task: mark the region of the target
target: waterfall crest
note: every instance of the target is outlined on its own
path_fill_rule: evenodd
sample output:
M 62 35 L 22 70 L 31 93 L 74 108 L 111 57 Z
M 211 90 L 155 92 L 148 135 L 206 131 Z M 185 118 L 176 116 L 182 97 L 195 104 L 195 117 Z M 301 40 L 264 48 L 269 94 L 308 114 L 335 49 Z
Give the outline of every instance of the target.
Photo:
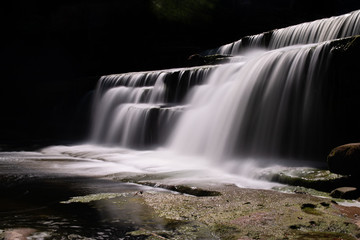
M 300 44 L 305 44 L 318 43 L 330 40 L 352 36 L 360 34 L 360 10 L 339 16 L 317 20 L 296 25 L 252 36 L 249 36 L 239 40 L 219 47 L 206 52 L 206 54 L 219 54 L 236 55 L 245 51 L 249 48 L 260 47 L 269 49 L 273 49 Z

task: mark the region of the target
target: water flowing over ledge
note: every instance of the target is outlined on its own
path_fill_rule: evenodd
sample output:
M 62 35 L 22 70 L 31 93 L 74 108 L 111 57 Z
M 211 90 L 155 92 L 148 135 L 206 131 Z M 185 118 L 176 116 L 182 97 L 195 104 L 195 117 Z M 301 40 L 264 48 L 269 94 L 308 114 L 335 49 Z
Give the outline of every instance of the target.
M 205 51 L 204 54 L 219 54 L 236 55 L 248 50 L 248 48 L 254 48 L 258 47 L 270 49 L 274 49 L 293 45 L 302 44 L 318 43 L 326 41 L 358 35 L 360 34 L 360 10 L 358 10 L 344 15 L 312 21 L 280 29 L 278 29 L 252 36 L 245 37 L 239 40 L 219 47 L 211 50 Z
M 252 177 L 248 173 L 256 174 L 258 167 L 280 162 L 290 165 L 296 160 L 306 161 L 321 160 L 332 141 L 329 137 L 329 130 L 337 123 L 334 117 L 338 111 L 332 105 L 335 98 L 342 94 L 340 79 L 337 75 L 340 71 L 345 76 L 350 76 L 342 62 L 345 58 L 351 69 L 353 58 L 348 56 L 348 50 L 359 45 L 358 36 L 338 40 L 337 38 L 360 34 L 359 10 L 345 15 L 302 24 L 242 39 L 238 42 L 220 47 L 215 53 L 234 55 L 228 63 L 195 67 L 109 75 L 101 77 L 98 84 L 95 98 L 90 141 L 93 147 L 48 148 L 44 151 L 79 157 L 89 156 L 89 158 L 111 163 L 104 171 L 110 170 L 136 172 L 162 172 L 189 171 L 202 168 L 209 174 L 216 169 L 234 176 Z M 239 181 L 235 181 L 240 186 L 250 186 Z M 114 152 L 107 147 L 120 148 Z M 253 182 L 253 186 L 266 185 Z
M 350 106 L 344 96 L 356 100 L 358 86 L 352 78 L 357 75 L 354 58 L 359 52 L 359 37 L 355 36 L 349 38 L 270 49 L 259 48 L 255 45 L 246 45 L 246 51 L 232 57 L 230 62 L 221 64 L 195 67 L 108 75 L 100 78 L 95 94 L 90 137 L 85 145 L 65 147 L 61 146 L 43 149 L 40 158 L 44 160 L 44 166 L 40 165 L 40 169 L 57 172 L 101 176 L 123 172 L 132 173 L 171 173 L 182 172 L 175 179 L 180 182 L 195 181 L 212 181 L 231 182 L 243 187 L 259 187 L 266 188 L 273 185 L 252 179 L 259 168 L 280 162 L 286 165 L 291 165 L 298 161 L 324 161 L 324 156 L 336 135 L 330 137 L 329 130 L 340 122 L 342 106 Z M 323 24 L 344 24 L 356 32 L 359 28 L 359 10 L 350 14 L 295 26 L 279 31 L 279 38 L 293 36 L 293 32 L 301 32 L 306 35 L 312 34 L 302 30 L 311 24 L 311 31 L 320 32 L 326 30 Z M 15 159 L 29 159 L 16 155 Z M 58 162 L 52 160 L 66 159 Z
M 194 155 L 216 160 L 238 156 L 280 157 L 303 157 L 315 152 L 322 142 L 323 130 L 322 108 L 324 104 L 323 86 L 326 82 L 327 62 L 330 58 L 331 43 L 324 43 L 316 45 L 300 45 L 269 51 L 255 49 L 227 64 L 222 65 L 139 73 L 129 73 L 102 77 L 98 85 L 92 134 L 93 142 L 140 149 L 160 147 L 164 146 L 184 155 Z
M 90 136 L 85 143 L 71 146 L 50 146 L 34 152 L 0 152 L 0 188 L 2 193 L 0 215 L 0 238 L 55 239 L 281 239 L 356 239 L 360 237 L 360 214 L 359 201 L 345 202 L 347 206 L 338 203 L 337 196 L 358 198 L 356 170 L 345 176 L 324 169 L 325 158 L 330 147 L 352 140 L 358 141 L 360 134 L 360 117 L 357 113 L 360 108 L 360 84 L 359 77 L 360 35 L 335 39 L 353 34 L 359 34 L 359 10 L 346 15 L 320 20 L 245 38 L 236 43 L 223 46 L 214 51 L 224 51 L 226 62 L 217 65 L 108 75 L 99 80 L 95 95 Z M 219 60 L 217 55 L 203 58 Z M 349 148 L 344 148 L 335 155 L 340 155 Z
M 95 100 L 93 124 L 91 138 L 96 142 L 103 142 L 117 145 L 132 147 L 141 147 L 152 146 L 164 142 L 168 133 L 175 123 L 179 114 L 185 108 L 183 99 L 191 87 L 203 83 L 215 66 L 200 67 L 133 73 L 121 74 L 105 76 L 100 79 L 97 89 Z
M 327 70 L 326 61 L 329 51 L 329 44 L 299 46 L 264 52 L 258 51 L 246 54 L 247 60 L 243 62 L 225 65 L 218 68 L 211 74 L 206 85 L 197 88 L 189 102 L 192 108 L 183 114 L 172 136 L 170 147 L 186 154 L 191 153 L 219 160 L 235 156 L 236 152 L 242 155 L 277 157 L 283 155 L 295 157 L 298 152 L 302 155 L 313 146 L 316 146 L 321 138 L 321 103 L 323 78 L 321 74 Z

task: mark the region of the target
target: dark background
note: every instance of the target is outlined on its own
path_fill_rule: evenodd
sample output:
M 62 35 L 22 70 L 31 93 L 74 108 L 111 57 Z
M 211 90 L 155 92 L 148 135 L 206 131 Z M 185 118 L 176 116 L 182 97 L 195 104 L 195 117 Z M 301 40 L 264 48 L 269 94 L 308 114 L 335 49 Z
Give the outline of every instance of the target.
M 106 74 L 168 68 L 184 66 L 189 55 L 233 41 L 237 40 L 241 37 L 316 19 L 338 15 L 360 9 L 358 0 L 211 0 L 85 0 L 63 1 L 53 0 L 48 2 L 36 1 L 12 1 L 8 6 L 2 5 L 1 50 L 1 72 L 0 109 L 1 113 L 0 132 L 0 150 L 16 147 L 23 149 L 33 146 L 78 141 L 86 138 L 88 125 L 91 94 L 99 77 Z

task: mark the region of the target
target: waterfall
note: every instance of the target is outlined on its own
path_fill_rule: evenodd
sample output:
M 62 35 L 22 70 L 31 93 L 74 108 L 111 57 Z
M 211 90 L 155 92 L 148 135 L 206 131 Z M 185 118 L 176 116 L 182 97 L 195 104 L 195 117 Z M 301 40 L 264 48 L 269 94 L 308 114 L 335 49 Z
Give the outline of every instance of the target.
M 352 13 L 326 19 L 323 19 L 307 23 L 303 23 L 298 25 L 285 28 L 274 31 L 273 35 L 270 42 L 270 47 L 271 49 L 298 44 L 316 43 L 339 38 L 342 38 L 355 35 L 360 34 L 360 11 L 354 11 Z
M 258 156 L 303 156 L 317 148 L 321 142 L 321 100 L 322 78 L 320 74 L 326 70 L 326 62 L 328 50 L 328 43 L 317 45 L 301 45 L 268 51 L 254 50 L 238 58 L 232 63 L 211 67 L 201 67 L 189 69 L 176 69 L 163 72 L 161 71 L 105 76 L 100 80 L 97 95 L 97 102 L 92 137 L 97 142 L 136 148 L 145 148 L 162 145 L 181 154 L 204 156 L 213 159 L 230 158 L 236 154 Z M 187 94 L 185 98 L 172 100 L 167 96 L 167 89 L 174 84 L 177 91 L 184 89 Z M 172 90 L 172 95 L 181 95 L 177 92 Z
M 237 54 L 230 63 L 206 66 L 155 71 L 119 74 L 104 76 L 99 80 L 95 101 L 91 138 L 94 143 L 140 149 L 155 149 L 159 147 L 166 148 L 180 155 L 200 156 L 215 161 L 240 157 L 269 158 L 315 158 L 324 145 L 325 139 L 324 131 L 326 96 L 328 62 L 332 57 L 330 40 L 360 33 L 360 10 L 349 14 L 297 25 L 246 38 L 211 51 L 216 53 Z
M 91 135 L 91 139 L 97 143 L 103 143 L 128 147 L 144 148 L 155 145 L 165 141 L 167 135 L 177 119 L 179 114 L 185 108 L 181 104 L 185 93 L 193 86 L 201 83 L 209 74 L 213 69 L 212 65 L 207 67 L 197 67 L 186 69 L 176 69 L 160 71 L 132 73 L 103 76 L 99 81 L 96 94 Z
M 197 86 L 188 101 L 191 108 L 182 115 L 169 143 L 170 148 L 174 149 L 184 154 L 193 154 L 215 159 L 229 158 L 237 152 L 254 156 L 263 155 L 267 157 L 283 155 L 292 156 L 301 155 L 314 150 L 313 146 L 318 146 L 321 139 L 321 78 L 317 69 L 326 70 L 326 56 L 328 44 L 323 44 L 316 46 L 309 45 L 292 47 L 260 53 L 248 53 L 246 61 L 225 65 L 218 68 L 210 75 L 206 85 Z
M 330 40 L 352 36 L 360 34 L 360 10 L 339 16 L 317 20 L 316 21 L 308 22 L 260 34 L 253 36 L 249 36 L 239 40 L 205 52 L 205 54 L 219 54 L 236 55 L 245 51 L 249 48 L 260 47 L 264 47 L 270 49 L 274 49 L 299 44 L 305 44 L 318 43 Z

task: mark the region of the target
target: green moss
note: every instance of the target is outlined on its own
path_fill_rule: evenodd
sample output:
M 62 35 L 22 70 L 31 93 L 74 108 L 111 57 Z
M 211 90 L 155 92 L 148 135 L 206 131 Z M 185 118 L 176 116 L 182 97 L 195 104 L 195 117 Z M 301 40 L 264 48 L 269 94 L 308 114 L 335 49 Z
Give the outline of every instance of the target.
M 242 234 L 241 230 L 235 227 L 226 225 L 224 224 L 216 224 L 213 226 L 213 230 L 216 235 L 220 237 L 220 239 L 241 239 L 239 238 L 243 235 Z
M 125 179 L 123 180 L 127 182 L 131 182 L 143 185 L 148 186 L 166 189 L 168 190 L 191 195 L 200 197 L 211 196 L 220 196 L 221 194 L 220 192 L 216 191 L 205 190 L 197 187 L 192 187 L 184 185 L 169 185 L 156 182 L 152 181 L 149 181 L 155 179 L 153 178 L 148 179 L 144 177 L 139 180 L 139 178 Z M 148 180 L 148 181 L 144 181 L 145 179 Z
M 318 191 L 311 188 L 302 187 L 298 186 L 282 186 L 280 187 L 274 187 L 273 189 L 277 191 L 288 193 L 292 193 L 308 195 L 324 197 L 330 197 L 329 193 L 321 191 Z
M 172 235 L 172 233 L 170 232 L 165 230 L 159 231 L 153 231 L 142 228 L 140 229 L 135 231 L 129 232 L 126 234 L 128 235 L 139 238 L 145 238 L 149 240 L 154 239 L 168 239 L 166 238 Z
M 310 203 L 306 203 L 302 205 L 301 208 L 302 211 L 308 214 L 318 215 L 322 215 L 322 213 L 316 209 L 316 205 Z
M 239 239 L 243 238 L 256 239 L 298 239 L 299 235 L 305 232 L 336 232 L 345 234 L 357 234 L 359 231 L 355 224 L 350 223 L 332 206 L 331 201 L 313 197 L 308 194 L 286 194 L 273 191 L 237 189 L 238 188 L 230 187 L 224 187 L 221 191 L 222 195 L 214 197 L 197 197 L 186 195 L 176 195 L 167 193 L 153 194 L 145 194 L 146 201 L 159 215 L 168 219 L 176 219 L 181 220 L 185 223 L 176 228 L 181 230 L 183 235 L 189 238 L 170 238 L 173 239 L 198 239 L 193 236 L 197 236 L 206 230 L 213 234 L 208 238 L 203 239 Z M 203 228 L 194 228 L 190 226 L 193 224 L 200 224 Z
M 300 186 L 326 192 L 328 192 L 336 188 L 344 185 L 348 181 L 348 177 L 337 174 L 332 173 L 327 170 L 308 168 L 289 168 L 291 167 L 274 170 L 270 170 L 264 171 L 259 174 L 258 178 L 281 183 L 293 186 Z
M 149 240 L 162 239 L 184 240 L 199 239 L 216 239 L 210 229 L 206 225 L 197 223 L 189 222 L 181 222 L 180 225 L 177 225 L 176 229 L 168 230 L 154 230 L 146 229 L 142 228 L 136 231 L 129 232 L 126 234 L 136 237 L 141 237 L 145 238 Z
M 70 200 L 59 202 L 63 204 L 76 203 L 88 203 L 93 201 L 97 201 L 106 199 L 110 199 L 118 197 L 123 197 L 128 196 L 136 193 L 101 193 L 97 194 L 93 194 L 82 196 L 80 196 L 72 197 Z
M 128 222 L 141 227 L 135 231 L 127 233 L 132 237 L 151 240 L 152 239 L 244 239 L 306 239 L 316 233 L 330 233 L 330 235 L 318 235 L 321 236 L 337 236 L 332 233 L 339 233 L 346 237 L 360 233 L 360 229 L 348 219 L 340 215 L 339 211 L 330 201 L 314 197 L 309 194 L 286 194 L 275 191 L 240 189 L 234 186 L 227 185 L 216 188 L 201 190 L 221 192 L 220 196 L 201 197 L 185 194 L 176 194 L 169 192 L 145 192 L 141 194 L 130 193 L 124 194 L 109 193 L 95 194 L 72 198 L 64 203 L 78 202 L 84 203 L 101 200 L 113 205 Z

